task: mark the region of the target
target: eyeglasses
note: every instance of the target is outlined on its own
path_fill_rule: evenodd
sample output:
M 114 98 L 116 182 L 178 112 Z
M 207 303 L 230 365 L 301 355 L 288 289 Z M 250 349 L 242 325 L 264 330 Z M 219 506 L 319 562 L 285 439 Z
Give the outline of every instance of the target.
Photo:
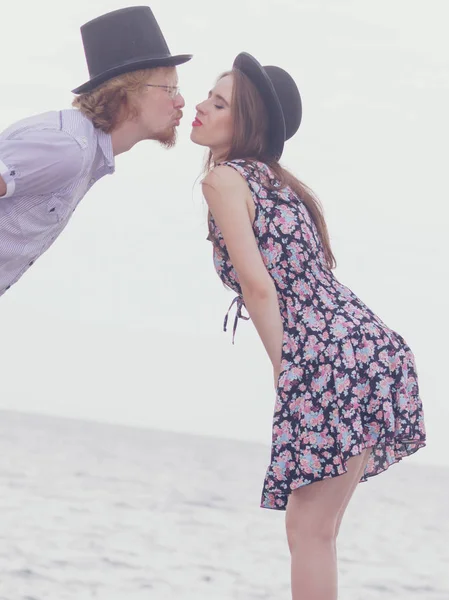
M 164 88 L 167 91 L 170 98 L 173 99 L 180 94 L 180 88 L 176 86 L 163 85 L 151 84 L 144 84 L 148 87 Z

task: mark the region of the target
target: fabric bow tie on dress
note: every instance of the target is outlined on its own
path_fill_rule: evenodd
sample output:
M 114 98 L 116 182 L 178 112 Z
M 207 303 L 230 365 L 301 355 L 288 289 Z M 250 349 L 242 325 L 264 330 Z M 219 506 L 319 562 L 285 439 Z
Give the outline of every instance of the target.
M 225 317 L 223 327 L 224 332 L 228 331 L 227 330 L 227 325 L 229 314 L 234 304 L 237 304 L 237 308 L 235 317 L 234 321 L 233 330 L 232 344 L 234 344 L 235 335 L 239 319 L 250 320 L 250 316 L 244 316 L 242 313 L 242 309 L 245 305 L 244 304 L 243 298 L 240 294 L 233 299 L 230 305 Z

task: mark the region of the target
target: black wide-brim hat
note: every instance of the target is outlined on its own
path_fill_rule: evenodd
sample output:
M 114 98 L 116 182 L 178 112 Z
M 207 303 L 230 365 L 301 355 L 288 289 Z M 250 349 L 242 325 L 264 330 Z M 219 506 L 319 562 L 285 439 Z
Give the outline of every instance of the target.
M 119 75 L 136 70 L 166 66 L 175 66 L 187 62 L 193 57 L 189 54 L 172 56 L 161 30 L 149 6 L 136 6 L 117 10 L 107 13 L 88 22 L 81 27 L 81 34 L 90 77 L 89 81 L 73 90 L 76 95 L 91 91 L 103 83 Z
M 233 68 L 243 72 L 255 86 L 261 95 L 268 112 L 269 124 L 269 150 L 278 161 L 283 153 L 285 141 L 289 140 L 298 130 L 302 119 L 302 103 L 300 93 L 295 82 L 289 73 L 279 67 L 273 66 L 263 66 L 250 54 L 243 52 L 238 55 L 234 61 Z

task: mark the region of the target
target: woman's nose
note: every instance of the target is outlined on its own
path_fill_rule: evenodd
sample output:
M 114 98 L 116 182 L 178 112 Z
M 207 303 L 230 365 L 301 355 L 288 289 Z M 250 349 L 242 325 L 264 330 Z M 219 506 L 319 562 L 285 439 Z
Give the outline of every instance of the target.
M 202 103 L 197 104 L 195 108 L 196 108 L 197 112 L 204 114 L 204 102 L 200 102 Z

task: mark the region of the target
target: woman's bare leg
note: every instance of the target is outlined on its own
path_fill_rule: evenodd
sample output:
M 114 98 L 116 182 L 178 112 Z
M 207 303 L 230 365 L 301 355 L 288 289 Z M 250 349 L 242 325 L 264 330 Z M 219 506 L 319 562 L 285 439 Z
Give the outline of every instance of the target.
M 286 515 L 286 530 L 291 556 L 292 600 L 337 600 L 337 576 L 336 537 L 343 514 L 356 487 L 368 459 L 371 450 L 367 449 L 363 453 L 348 460 L 346 474 L 307 485 L 294 491 L 289 498 Z
M 356 489 L 359 482 L 362 477 L 369 459 L 372 448 L 369 448 L 365 453 L 365 459 L 361 462 L 358 475 L 354 479 L 353 487 L 348 490 L 348 494 L 343 503 L 343 505 L 338 516 L 336 526 L 336 533 L 335 537 L 336 539 L 339 533 L 342 520 L 347 507 L 352 496 Z

